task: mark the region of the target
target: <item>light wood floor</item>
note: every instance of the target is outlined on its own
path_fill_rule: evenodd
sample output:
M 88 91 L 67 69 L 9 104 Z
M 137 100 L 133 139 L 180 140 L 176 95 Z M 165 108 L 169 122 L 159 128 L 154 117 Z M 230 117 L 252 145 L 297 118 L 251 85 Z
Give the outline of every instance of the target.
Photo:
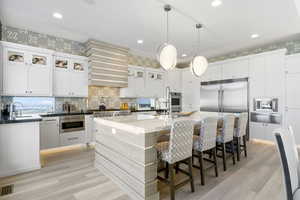
M 40 170 L 15 176 L 0 179 L 0 187 L 9 184 L 14 184 L 14 193 L 6 196 L 0 197 L 1 200 L 129 200 L 129 197 L 123 192 L 111 181 L 93 167 L 94 153 L 93 148 L 87 148 L 84 146 L 77 146 L 62 149 L 64 150 L 53 150 L 42 153 L 41 158 L 44 167 Z M 243 156 L 242 161 L 233 166 L 230 158 L 228 161 L 228 170 L 223 173 L 221 162 L 219 164 L 219 178 L 214 177 L 213 169 L 206 172 L 206 186 L 200 186 L 199 170 L 194 170 L 196 192 L 191 193 L 188 185 L 176 192 L 176 200 L 183 200 L 264 200 L 279 200 L 283 199 L 283 194 L 281 180 L 281 175 L 279 159 L 276 151 L 275 146 L 256 142 L 249 143 L 249 154 L 246 160 Z M 168 189 L 162 182 L 159 185 L 162 200 L 168 199 Z M 182 178 L 179 174 L 178 179 Z

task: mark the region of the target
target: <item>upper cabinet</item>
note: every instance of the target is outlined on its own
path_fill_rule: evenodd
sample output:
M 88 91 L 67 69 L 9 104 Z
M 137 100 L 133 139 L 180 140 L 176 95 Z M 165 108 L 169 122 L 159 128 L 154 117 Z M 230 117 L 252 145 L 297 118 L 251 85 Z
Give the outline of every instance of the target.
M 222 65 L 218 63 L 212 63 L 211 65 L 210 63 L 207 69 L 203 75 L 201 77 L 201 81 L 208 81 L 221 80 L 222 78 Z
M 4 42 L 2 42 L 3 71 L 3 95 L 12 96 L 52 96 L 52 77 L 53 73 L 52 62 L 52 55 L 53 51 L 21 45 Z
M 195 76 L 191 73 L 190 69 L 186 69 L 182 70 L 182 110 L 185 112 L 195 111 L 199 111 L 200 109 L 200 85 L 201 79 Z
M 172 93 L 173 92 L 181 92 L 182 90 L 182 70 L 178 69 L 176 69 L 166 72 L 166 81 L 165 86 L 168 87 L 166 86 L 170 87 Z
M 55 54 L 54 59 L 54 96 L 63 97 L 88 97 L 88 65 L 87 58 L 83 57 L 66 54 Z
M 146 97 L 159 98 L 164 96 L 164 89 L 165 75 L 164 71 L 157 69 L 155 69 L 132 66 L 128 68 L 128 87 L 120 89 L 120 96 L 123 97 Z
M 250 88 L 250 102 L 252 102 L 254 98 L 260 98 L 264 97 L 273 98 L 279 98 L 279 112 L 282 112 L 283 107 L 284 103 L 284 95 L 285 91 L 284 86 L 285 82 L 284 79 L 285 71 L 284 73 L 285 63 L 285 56 L 286 50 L 277 50 L 273 51 L 264 53 L 252 56 L 249 59 L 250 66 L 249 69 L 249 74 L 250 78 L 249 82 Z M 251 110 L 253 109 L 253 106 L 250 106 Z
M 244 78 L 249 76 L 249 59 L 247 58 L 241 58 L 243 59 L 239 59 L 229 60 L 225 62 L 223 62 L 222 67 L 222 79 L 231 79 Z
M 245 58 L 233 59 L 212 63 L 209 64 L 208 68 L 201 78 L 201 81 L 213 81 L 218 80 L 231 79 L 244 78 L 249 76 L 249 60 L 246 56 Z
M 165 85 L 165 75 L 163 71 L 161 70 L 147 70 L 146 73 L 146 77 L 145 88 L 148 97 L 152 97 L 159 98 L 164 97 Z

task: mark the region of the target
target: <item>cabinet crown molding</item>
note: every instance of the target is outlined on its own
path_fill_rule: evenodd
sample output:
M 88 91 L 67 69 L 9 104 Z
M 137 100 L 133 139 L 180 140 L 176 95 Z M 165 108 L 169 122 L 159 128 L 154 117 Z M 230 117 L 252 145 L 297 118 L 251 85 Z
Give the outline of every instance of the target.
M 55 51 L 53 50 L 42 48 L 36 47 L 25 45 L 9 42 L 4 41 L 0 41 L 0 45 L 3 47 L 12 48 L 23 50 L 32 51 L 40 53 L 49 54 L 54 54 Z

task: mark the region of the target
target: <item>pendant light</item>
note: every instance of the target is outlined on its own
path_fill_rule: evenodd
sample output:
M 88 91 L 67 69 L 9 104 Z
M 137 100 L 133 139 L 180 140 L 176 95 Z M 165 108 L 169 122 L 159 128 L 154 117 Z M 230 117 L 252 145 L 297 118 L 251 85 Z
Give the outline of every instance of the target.
M 196 77 L 200 77 L 206 70 L 208 66 L 208 62 L 206 58 L 203 56 L 195 56 L 192 60 L 190 64 L 190 67 L 191 71 Z M 203 27 L 202 24 L 196 24 L 196 28 L 198 29 L 198 42 L 199 48 L 200 46 L 200 29 Z M 198 49 L 198 53 L 200 52 L 200 48 Z
M 159 47 L 158 52 L 157 58 L 160 64 L 164 70 L 169 70 L 174 69 L 177 63 L 177 50 L 175 46 L 171 44 L 169 44 L 169 17 L 168 15 L 171 10 L 171 6 L 169 5 L 165 5 L 164 8 L 164 10 L 167 14 L 167 35 L 166 42 Z

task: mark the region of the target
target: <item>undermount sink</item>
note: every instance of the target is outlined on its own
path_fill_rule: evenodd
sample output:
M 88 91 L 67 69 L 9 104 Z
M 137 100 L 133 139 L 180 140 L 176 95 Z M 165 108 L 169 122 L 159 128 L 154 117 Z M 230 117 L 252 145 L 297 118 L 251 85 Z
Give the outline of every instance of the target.
M 16 116 L 15 118 L 31 118 L 33 116 L 29 115 L 24 115 L 20 116 Z

